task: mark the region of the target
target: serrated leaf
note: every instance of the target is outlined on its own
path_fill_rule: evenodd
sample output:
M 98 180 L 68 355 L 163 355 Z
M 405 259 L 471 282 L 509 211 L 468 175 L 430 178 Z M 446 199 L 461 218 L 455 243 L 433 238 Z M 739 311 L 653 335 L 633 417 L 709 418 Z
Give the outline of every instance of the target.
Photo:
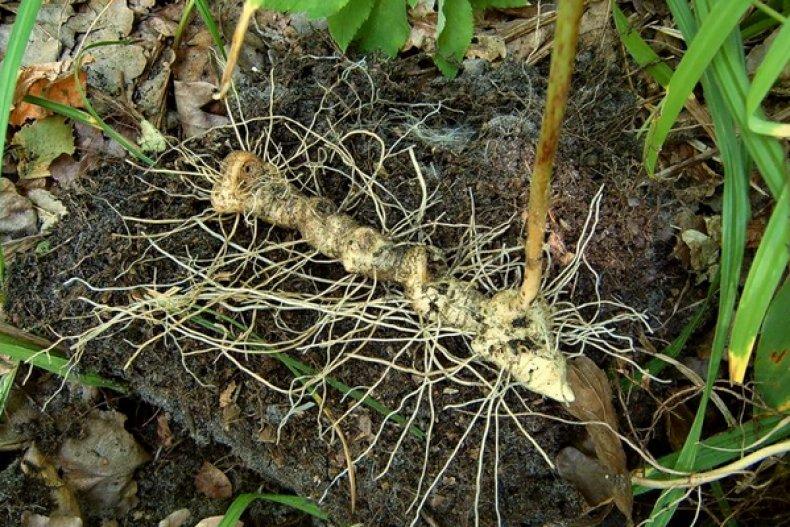
M 759 344 L 756 351 L 754 370 L 757 391 L 761 394 L 764 401 L 781 412 L 790 409 L 790 327 L 787 323 L 787 318 L 790 313 L 790 280 L 786 280 L 771 303 L 766 315 Z
M 402 0 L 376 0 L 370 15 L 358 32 L 358 44 L 360 49 L 367 52 L 380 50 L 390 57 L 395 57 L 410 35 L 410 28 L 407 17 L 406 3 Z
M 471 0 L 471 4 L 474 9 L 479 10 L 490 8 L 497 8 L 501 9 L 522 7 L 530 4 L 529 0 Z
M 468 0 L 440 0 L 439 7 L 436 44 L 437 50 L 434 56 L 434 61 L 442 73 L 448 77 L 454 77 L 457 73 L 465 54 L 471 42 L 474 31 L 474 24 L 472 7 Z
M 20 147 L 20 155 L 19 171 L 22 178 L 31 179 L 49 176 L 49 166 L 56 158 L 63 154 L 73 154 L 75 150 L 74 140 L 71 127 L 65 123 L 65 117 L 59 116 L 51 116 L 33 123 L 22 128 L 12 139 L 12 144 Z
M 306 13 L 309 18 L 322 18 L 330 16 L 336 13 L 344 7 L 350 0 L 253 0 L 253 3 L 262 9 L 292 13 Z
M 342 51 L 345 52 L 348 46 L 364 23 L 369 17 L 374 4 L 374 0 L 350 0 L 341 10 L 328 18 L 328 28 L 331 35 Z

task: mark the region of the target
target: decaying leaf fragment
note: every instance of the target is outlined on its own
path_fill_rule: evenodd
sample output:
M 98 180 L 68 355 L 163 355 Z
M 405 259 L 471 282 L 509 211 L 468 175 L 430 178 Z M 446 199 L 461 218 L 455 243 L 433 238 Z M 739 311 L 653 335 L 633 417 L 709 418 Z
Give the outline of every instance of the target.
M 230 498 L 233 492 L 232 485 L 227 476 L 218 467 L 205 460 L 195 477 L 195 486 L 199 492 L 212 499 L 223 499 Z
M 136 501 L 136 484 L 132 479 L 135 469 L 150 459 L 148 455 L 129 433 L 124 428 L 125 416 L 115 411 L 95 412 L 86 420 L 84 437 L 66 439 L 59 452 L 59 463 L 63 471 L 65 482 L 83 498 L 83 503 L 95 509 L 98 513 L 109 516 L 128 511 Z
M 13 109 L 9 118 L 9 124 L 21 127 L 26 121 L 40 119 L 52 114 L 50 111 L 40 106 L 28 103 L 22 99 L 28 95 L 40 97 L 76 108 L 83 108 L 83 100 L 78 90 L 74 74 L 70 70 L 71 62 L 56 62 L 54 63 L 39 64 L 22 68 L 19 74 L 13 100 Z M 84 85 L 86 78 L 85 72 L 80 72 L 79 81 Z
M 75 150 L 75 145 L 71 127 L 65 123 L 65 117 L 59 116 L 51 116 L 27 125 L 14 135 L 11 144 L 19 147 L 19 163 L 18 168 L 20 177 L 24 179 L 30 179 L 46 177 L 50 174 L 49 167 L 54 160 L 64 154 L 73 154 Z
M 588 471 L 586 477 L 602 477 L 598 482 L 599 488 L 609 487 L 611 491 L 610 498 L 624 515 L 630 520 L 633 501 L 629 473 L 627 469 L 625 453 L 617 433 L 618 425 L 616 414 L 612 401 L 612 391 L 606 375 L 592 360 L 585 356 L 580 356 L 569 362 L 568 379 L 576 397 L 568 406 L 568 411 L 581 422 L 588 422 L 585 427 L 595 450 L 595 456 L 603 472 L 597 473 L 595 469 Z M 595 486 L 595 482 L 586 482 L 584 486 Z M 576 455 L 567 452 L 566 457 Z M 590 503 L 595 506 L 601 503 Z

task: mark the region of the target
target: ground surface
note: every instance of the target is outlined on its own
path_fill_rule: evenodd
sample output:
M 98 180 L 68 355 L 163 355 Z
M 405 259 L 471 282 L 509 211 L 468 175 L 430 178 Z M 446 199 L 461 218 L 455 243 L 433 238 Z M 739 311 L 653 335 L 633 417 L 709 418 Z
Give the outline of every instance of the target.
M 519 243 L 529 164 L 536 141 L 546 70 L 509 63 L 467 69 L 457 80 L 436 79 L 434 73 L 423 74 L 418 56 L 393 63 L 368 62 L 356 69 L 337 59 L 274 54 L 275 112 L 309 124 L 325 88 L 345 75 L 346 81 L 336 95 L 336 111 L 357 107 L 342 126 L 373 128 L 391 145 L 419 119 L 426 118 L 423 125 L 407 137 L 431 187 L 438 189 L 439 206 L 431 210 L 427 222 L 441 214 L 445 223 L 468 222 L 473 203 L 478 223 L 494 225 L 516 216 L 498 243 L 508 247 Z M 630 122 L 636 107 L 617 65 L 582 52 L 554 183 L 551 227 L 555 263 L 572 250 L 594 194 L 604 185 L 601 221 L 586 257 L 600 274 L 603 297 L 615 297 L 648 314 L 654 326 L 667 319 L 687 278 L 672 255 L 672 220 L 680 206 L 661 186 L 638 177 L 638 153 Z M 127 341 L 142 341 L 151 329 L 139 324 L 89 345 L 80 367 L 125 380 L 146 404 L 167 412 L 198 446 L 223 445 L 264 483 L 317 499 L 345 464 L 338 444 L 319 437 L 315 407 L 289 420 L 277 445 L 269 442 L 262 432 L 277 426 L 288 404 L 282 397 L 263 388 L 220 357 L 196 355 L 183 361 L 178 350 L 166 344 L 149 348 L 127 370 L 121 369 L 131 353 Z M 179 269 L 164 259 L 136 263 L 149 245 L 143 240 L 122 236 L 158 228 L 122 221 L 119 215 L 150 218 L 184 218 L 204 211 L 207 202 L 176 196 L 185 190 L 181 182 L 115 163 L 93 171 L 61 198 L 71 212 L 54 230 L 48 253 L 18 256 L 10 270 L 6 310 L 13 325 L 48 336 L 79 334 L 97 321 L 78 317 L 90 311 L 80 296 L 96 296 L 79 284 L 65 283 L 76 276 L 96 286 L 121 286 L 179 278 Z M 509 421 L 501 421 L 497 505 L 508 525 L 537 526 L 576 517 L 582 510 L 581 496 L 555 474 Z M 420 441 L 408 436 L 387 476 L 374 480 L 399 434 L 396 426 L 387 428 L 373 455 L 359 465 L 357 514 L 350 515 L 348 489 L 343 479 L 332 488 L 324 505 L 337 522 L 400 526 L 408 523 L 424 452 Z M 474 430 L 436 487 L 425 511 L 441 525 L 471 525 L 474 520 L 473 504 L 481 429 Z M 143 468 L 139 497 L 169 494 L 178 481 L 167 474 L 194 473 L 194 457 L 174 454 L 167 468 Z M 443 462 L 442 451 L 455 446 L 470 416 L 458 411 L 438 414 L 429 474 L 436 474 Z M 538 443 L 552 456 L 578 439 L 579 429 L 532 417 L 522 420 Z M 387 165 L 383 185 L 406 203 L 416 204 L 418 194 L 408 156 L 400 156 Z M 266 114 L 268 110 L 268 75 L 262 74 L 241 80 L 240 95 L 246 118 Z M 189 232 L 166 239 L 168 250 L 210 258 L 219 248 L 218 242 Z M 355 454 L 368 446 L 364 422 L 380 423 L 380 415 L 363 409 L 344 425 Z M 235 146 L 232 132 L 214 132 L 192 148 L 216 162 Z M 408 375 L 390 375 L 376 390 L 375 397 L 394 408 L 411 387 Z M 492 525 L 495 507 L 491 462 L 482 477 L 481 525 Z M 350 385 L 371 383 L 376 373 L 352 364 L 335 374 Z M 266 359 L 249 359 L 246 367 L 276 379 L 288 378 L 287 369 Z M 467 393 L 436 392 L 438 408 L 476 397 L 472 387 Z M 452 248 L 460 242 L 458 230 L 439 227 L 433 243 Z M 323 181 L 324 193 L 338 203 L 347 191 L 341 181 Z M 233 413 L 220 408 L 220 394 L 233 383 L 237 384 Z M 581 278 L 575 293 L 577 302 L 594 298 L 590 276 Z M 534 398 L 536 410 L 562 415 L 561 406 Z M 373 209 L 363 203 L 354 213 L 360 221 L 373 222 Z M 327 404 L 338 414 L 350 403 L 330 393 Z M 175 505 L 163 503 L 145 517 L 164 517 Z M 124 291 L 97 300 L 124 305 Z M 362 159 L 371 145 L 360 140 L 354 147 Z M 257 333 L 277 332 L 263 320 L 257 323 Z M 671 335 L 681 316 L 662 330 Z M 153 526 L 126 518 L 121 524 Z M 421 414 L 415 424 L 425 427 L 427 417 Z M 603 366 L 610 364 L 605 357 L 593 356 Z M 318 48 L 313 55 L 327 55 L 329 49 Z M 253 136 L 264 129 L 260 124 L 249 131 Z M 327 278 L 341 271 L 328 266 Z M 293 324 L 311 324 L 296 317 Z M 171 196 L 151 186 L 167 188 Z

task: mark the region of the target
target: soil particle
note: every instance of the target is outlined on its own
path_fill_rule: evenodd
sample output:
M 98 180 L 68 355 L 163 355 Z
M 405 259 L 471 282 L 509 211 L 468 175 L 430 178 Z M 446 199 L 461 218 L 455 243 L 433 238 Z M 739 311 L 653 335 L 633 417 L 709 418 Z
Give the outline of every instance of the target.
M 275 80 L 274 111 L 306 124 L 318 113 L 326 87 L 339 82 L 328 109 L 329 119 L 315 123 L 318 133 L 343 133 L 330 127 L 331 117 L 345 115 L 344 128 L 374 128 L 390 146 L 406 133 L 429 186 L 436 189 L 441 206 L 431 210 L 425 221 L 467 222 L 473 211 L 482 224 L 512 223 L 499 242 L 505 247 L 519 244 L 523 210 L 545 86 L 545 70 L 508 62 L 451 80 L 415 75 L 417 57 L 389 63 L 358 63 L 308 56 L 272 54 Z M 654 322 L 668 314 L 684 276 L 671 257 L 671 245 L 654 237 L 676 212 L 665 190 L 645 181 L 640 175 L 631 125 L 634 101 L 621 84 L 623 76 L 615 64 L 599 63 L 589 54 L 580 60 L 555 175 L 550 232 L 572 251 L 594 194 L 605 185 L 599 225 L 586 257 L 600 275 L 601 296 L 616 298 L 652 316 Z M 344 466 L 338 443 L 319 436 L 315 408 L 289 419 L 278 444 L 263 440 L 262 430 L 276 426 L 288 402 L 241 374 L 226 361 L 200 355 L 183 358 L 180 349 L 165 340 L 145 351 L 128 369 L 122 368 L 132 350 L 127 342 L 138 342 L 153 334 L 153 329 L 136 323 L 121 333 L 103 337 L 87 346 L 80 367 L 125 379 L 145 402 L 168 412 L 199 446 L 224 445 L 251 470 L 301 495 L 316 498 Z M 133 235 L 158 229 L 119 217 L 185 218 L 201 213 L 208 204 L 186 196 L 181 182 L 159 176 L 142 176 L 129 166 L 108 165 L 79 180 L 79 186 L 61 197 L 70 212 L 50 237 L 50 253 L 19 255 L 10 269 L 6 311 L 15 325 L 45 334 L 77 335 L 97 321 L 78 317 L 90 311 L 81 297 L 98 297 L 74 278 L 104 287 L 179 280 L 181 269 L 164 257 L 131 266 L 148 252 L 147 242 Z M 507 525 L 535 526 L 575 518 L 583 508 L 579 494 L 556 475 L 508 418 L 499 421 L 499 462 L 494 463 L 490 435 L 481 480 L 480 523 L 494 526 L 497 509 Z M 350 516 L 345 478 L 330 491 L 325 506 L 336 522 L 400 526 L 409 523 L 424 454 L 422 443 L 407 436 L 386 477 L 375 479 L 399 437 L 399 427 L 386 428 L 375 453 L 357 466 L 358 514 Z M 473 524 L 479 448 L 483 429 L 476 426 L 430 496 L 427 510 L 444 525 Z M 444 459 L 465 431 L 471 417 L 462 412 L 442 412 L 437 419 L 428 474 L 437 474 Z M 408 156 L 396 156 L 385 167 L 381 183 L 408 207 L 417 208 L 419 193 Z M 524 421 L 533 437 L 550 456 L 574 441 L 579 428 L 530 417 Z M 266 115 L 271 95 L 266 74 L 240 84 L 241 105 L 247 118 Z M 167 238 L 167 250 L 207 258 L 217 253 L 219 242 L 194 231 Z M 375 392 L 381 402 L 395 408 L 415 386 L 406 375 L 391 375 Z M 200 154 L 219 163 L 236 141 L 231 132 L 212 132 L 199 144 Z M 350 385 L 369 385 L 377 381 L 377 371 L 350 364 L 334 373 Z M 480 396 L 472 387 L 452 393 L 434 393 L 437 409 Z M 248 366 L 280 380 L 290 378 L 288 370 L 268 359 L 250 359 Z M 320 182 L 324 194 L 338 204 L 346 197 L 348 182 L 330 179 Z M 463 243 L 459 230 L 438 226 L 433 241 L 443 248 Z M 348 143 L 356 158 L 373 164 L 378 153 L 368 140 Z M 186 487 L 165 484 L 140 489 L 142 496 L 181 495 Z M 575 294 L 578 301 L 595 299 L 595 281 L 581 278 Z M 220 395 L 232 383 L 239 385 L 232 413 L 220 408 Z M 197 469 L 187 458 L 157 469 L 164 475 Z M 359 221 L 376 224 L 374 207 L 363 203 L 353 212 Z M 530 403 L 535 411 L 560 414 L 560 406 L 535 398 Z M 101 294 L 103 302 L 122 306 L 129 300 L 122 291 Z M 367 445 L 347 421 L 345 427 L 357 454 Z M 326 402 L 338 415 L 351 404 L 330 393 Z M 263 123 L 248 126 L 252 138 L 266 130 Z M 382 416 L 371 412 L 365 414 L 376 431 Z M 416 424 L 426 430 L 430 416 L 419 414 Z M 285 154 L 298 146 L 280 136 Z M 389 353 L 372 343 L 370 355 Z M 495 496 L 493 467 L 497 465 L 499 478 Z M 175 156 L 162 161 L 178 165 Z M 274 331 L 259 324 L 258 332 Z M 294 323 L 311 324 L 305 317 Z

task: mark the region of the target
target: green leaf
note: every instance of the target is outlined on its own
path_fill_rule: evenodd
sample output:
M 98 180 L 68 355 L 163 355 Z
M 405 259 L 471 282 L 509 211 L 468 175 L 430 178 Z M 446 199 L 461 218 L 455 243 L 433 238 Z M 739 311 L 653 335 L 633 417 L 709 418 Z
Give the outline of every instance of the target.
M 42 1 L 38 0 L 22 0 L 18 7 L 14 23 L 8 41 L 7 49 L 0 68 L 0 173 L 2 173 L 2 163 L 9 116 L 15 90 L 19 67 L 23 56 Z
M 0 377 L 0 422 L 2 422 L 3 414 L 7 402 L 18 370 L 18 365 L 15 365 Z
M 522 7 L 530 4 L 529 0 L 471 0 L 471 6 L 476 10 L 481 10 L 489 8 L 499 8 L 501 9 Z
M 328 17 L 328 28 L 331 35 L 342 51 L 345 52 L 348 46 L 364 23 L 369 17 L 374 4 L 374 0 L 350 0 L 342 9 L 335 14 Z
M 689 434 L 673 465 L 676 470 L 689 471 L 694 469 L 708 403 L 724 352 L 735 305 L 744 252 L 746 226 L 750 216 L 748 193 L 748 158 L 735 131 L 732 114 L 725 103 L 715 72 L 705 71 L 700 75 L 707 104 L 714 122 L 716 143 L 721 153 L 724 167 L 724 184 L 722 234 L 721 278 L 718 316 L 705 385 Z M 683 495 L 682 489 L 672 489 L 662 493 L 652 509 L 650 520 L 651 527 L 663 527 L 670 521 Z M 686 0 L 670 0 L 669 5 L 676 23 L 687 42 L 695 42 L 698 25 Z M 713 63 L 732 52 L 737 43 L 736 31 L 725 42 Z M 700 8 L 696 13 L 700 16 L 704 16 L 704 9 Z
M 669 83 L 674 72 L 670 66 L 668 66 L 642 38 L 638 32 L 630 25 L 626 17 L 615 2 L 611 4 L 616 29 L 623 44 L 636 63 L 655 79 L 662 87 L 666 87 Z
M 410 28 L 407 17 L 406 3 L 402 0 L 376 0 L 368 20 L 363 24 L 358 33 L 358 46 L 364 52 L 381 51 L 390 57 L 395 57 L 410 35 Z
M 215 45 L 223 58 L 227 58 L 224 46 L 224 41 L 218 24 L 212 14 L 207 0 L 194 0 L 194 3 L 201 18 L 205 23 Z
M 668 86 L 657 117 L 652 121 L 646 138 L 643 157 L 645 166 L 651 176 L 654 172 L 659 152 L 687 99 L 706 68 L 726 39 L 738 25 L 741 16 L 752 3 L 740 0 L 724 0 L 718 3 L 717 14 L 706 19 L 691 42 Z
M 92 373 L 77 374 L 73 370 L 73 365 L 65 358 L 50 351 L 44 351 L 39 348 L 33 348 L 16 338 L 0 332 L 0 353 L 8 356 L 17 361 L 24 362 L 63 377 L 67 380 L 74 381 L 87 386 L 109 388 L 121 393 L 126 393 L 126 389 L 120 384 Z
M 251 0 L 259 8 L 282 12 L 295 13 L 305 12 L 311 18 L 324 18 L 333 15 L 342 9 L 350 0 Z M 393 0 L 401 3 L 403 0 Z
M 746 109 L 749 129 L 756 133 L 781 138 L 790 137 L 790 124 L 771 121 L 761 118 L 756 112 L 776 80 L 783 71 L 790 57 L 790 21 L 785 21 L 756 71 L 746 98 Z
M 729 353 L 730 379 L 736 382 L 743 382 L 756 337 L 769 305 L 790 260 L 790 220 L 790 183 L 786 183 L 783 191 L 776 204 L 768 223 L 748 274 L 733 323 Z
M 50 116 L 27 125 L 14 135 L 12 144 L 20 147 L 20 162 L 19 167 L 20 177 L 29 179 L 49 176 L 49 165 L 62 154 L 73 154 L 76 150 L 71 126 L 67 125 L 63 116 Z
M 780 289 L 768 309 L 763 325 L 760 341 L 755 354 L 755 376 L 756 388 L 765 402 L 780 411 L 790 410 L 790 325 L 788 325 L 788 316 L 790 316 L 790 279 L 788 279 Z
M 313 502 L 305 498 L 298 496 L 275 494 L 248 493 L 239 495 L 230 505 L 218 527 L 235 527 L 236 523 L 250 504 L 257 500 L 262 500 L 285 505 L 294 509 L 310 515 L 321 520 L 327 520 L 329 516 Z
M 439 0 L 439 6 L 436 44 L 437 48 L 434 57 L 434 61 L 444 76 L 452 77 L 456 75 L 474 34 L 474 24 L 472 7 L 468 0 Z

